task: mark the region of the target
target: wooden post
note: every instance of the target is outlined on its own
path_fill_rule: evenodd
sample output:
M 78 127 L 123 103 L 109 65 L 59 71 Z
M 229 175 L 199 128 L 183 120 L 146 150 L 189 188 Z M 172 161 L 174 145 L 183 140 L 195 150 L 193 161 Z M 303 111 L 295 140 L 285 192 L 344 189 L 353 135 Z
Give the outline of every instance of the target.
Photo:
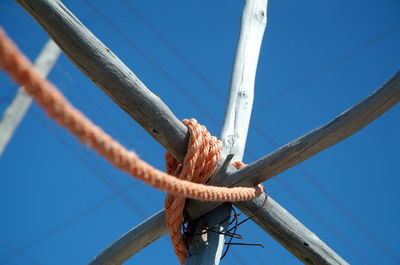
M 266 25 L 267 4 L 267 0 L 246 0 L 243 11 L 241 22 L 241 26 L 237 48 L 232 70 L 228 101 L 226 107 L 224 121 L 221 131 L 220 138 L 223 144 L 222 151 L 222 161 L 230 154 L 233 155 L 232 161 L 242 161 L 245 148 L 252 108 L 254 95 L 254 86 L 258 60 L 263 36 Z M 207 232 L 203 230 L 202 226 L 206 224 L 209 228 L 211 225 L 213 230 L 222 233 L 227 231 L 229 223 L 229 218 L 231 211 L 230 204 L 223 204 L 208 214 L 197 221 L 198 227 L 191 247 L 188 253 L 188 257 L 185 264 L 190 265 L 207 264 L 219 264 L 225 241 L 225 236 L 211 231 Z
M 19 87 L 16 96 L 6 110 L 0 122 L 0 157 L 1 157 L 8 143 L 11 139 L 15 131 L 21 122 L 29 108 L 32 102 L 32 98 L 26 93 L 23 87 Z M 34 63 L 37 70 L 45 77 L 47 76 L 53 67 L 57 60 L 61 52 L 60 48 L 56 45 L 52 39 L 49 39 L 44 46 L 42 50 L 37 58 Z

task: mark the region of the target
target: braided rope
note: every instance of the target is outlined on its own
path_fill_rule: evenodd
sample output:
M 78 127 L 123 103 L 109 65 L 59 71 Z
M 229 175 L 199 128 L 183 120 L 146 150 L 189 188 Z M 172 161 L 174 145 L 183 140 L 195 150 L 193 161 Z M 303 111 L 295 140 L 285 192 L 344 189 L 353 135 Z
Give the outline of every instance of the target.
M 220 150 L 223 144 L 209 133 L 205 127 L 201 125 L 194 119 L 184 120 L 182 121 L 188 128 L 190 132 L 190 137 L 186 155 L 182 165 L 168 152 L 166 152 L 166 172 L 179 178 L 197 183 L 204 183 L 208 180 L 215 170 L 218 164 L 221 154 Z M 186 198 L 172 194 L 168 194 L 165 200 L 165 207 L 167 224 L 169 231 L 170 238 L 176 254 L 181 263 L 184 264 L 186 257 L 186 248 L 181 231 L 183 210 L 184 210 Z
M 182 249 L 182 243 L 180 233 L 180 227 L 182 223 L 182 213 L 184 206 L 185 198 L 189 198 L 206 201 L 241 201 L 253 199 L 261 195 L 263 189 L 261 185 L 254 187 L 238 187 L 232 188 L 209 186 L 200 183 L 205 183 L 214 171 L 220 158 L 221 143 L 214 137 L 210 136 L 205 127 L 200 125 L 193 119 L 183 121 L 190 131 L 191 135 L 185 160 L 183 166 L 168 153 L 166 154 L 167 174 L 160 171 L 138 158 L 134 152 L 128 150 L 116 141 L 99 127 L 94 124 L 79 111 L 72 106 L 56 87 L 42 77 L 28 59 L 20 52 L 16 46 L 7 36 L 0 26 L 0 67 L 4 70 L 18 83 L 24 86 L 27 93 L 33 97 L 49 116 L 58 122 L 61 126 L 65 127 L 83 143 L 87 145 L 109 161 L 115 167 L 152 186 L 168 193 L 165 203 L 167 214 L 167 224 L 170 229 L 171 240 L 177 244 L 176 250 L 181 256 L 186 254 L 186 249 Z
M 212 175 L 216 168 L 221 155 L 221 151 L 222 143 L 209 133 L 205 127 L 201 125 L 194 119 L 184 120 L 182 121 L 188 128 L 190 132 L 190 138 L 185 158 L 183 164 L 179 163 L 167 150 L 165 158 L 166 162 L 166 172 L 179 178 L 180 179 L 189 180 L 196 183 L 205 183 Z M 165 200 L 166 222 L 169 231 L 169 235 L 176 254 L 181 264 L 185 263 L 187 255 L 187 243 L 190 247 L 190 242 L 185 242 L 181 230 L 183 222 L 182 218 L 186 200 L 186 198 L 173 194 L 168 194 Z M 247 165 L 240 161 L 231 163 L 235 168 L 239 169 Z M 262 183 L 257 186 L 262 190 Z

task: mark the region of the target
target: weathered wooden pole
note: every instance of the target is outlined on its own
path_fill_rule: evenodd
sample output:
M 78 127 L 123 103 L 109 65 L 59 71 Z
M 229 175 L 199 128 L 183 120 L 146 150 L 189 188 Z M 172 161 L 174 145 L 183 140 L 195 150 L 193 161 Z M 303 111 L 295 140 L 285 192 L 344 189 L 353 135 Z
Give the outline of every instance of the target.
M 225 160 L 228 155 L 232 154 L 231 161 L 242 161 L 245 148 L 253 103 L 255 78 L 260 50 L 267 19 L 267 0 L 246 0 L 241 20 L 241 25 L 238 44 L 232 69 L 228 100 L 226 107 L 224 119 L 220 135 L 220 139 L 223 143 L 221 160 Z M 219 264 L 226 237 L 222 233 L 227 231 L 231 209 L 229 204 L 223 204 L 205 216 L 196 221 L 197 225 L 196 233 L 185 264 L 188 265 L 200 265 Z M 204 231 L 203 226 L 212 227 L 212 231 Z
M 23 87 L 19 87 L 16 95 L 9 106 L 6 109 L 0 122 L 0 158 L 4 152 L 7 145 L 8 144 L 17 128 L 23 119 L 30 106 L 32 102 L 32 98 L 26 93 Z M 45 78 L 49 73 L 58 59 L 61 52 L 60 48 L 56 45 L 52 39 L 49 39 L 44 46 L 42 50 L 36 60 L 34 64 L 36 68 Z

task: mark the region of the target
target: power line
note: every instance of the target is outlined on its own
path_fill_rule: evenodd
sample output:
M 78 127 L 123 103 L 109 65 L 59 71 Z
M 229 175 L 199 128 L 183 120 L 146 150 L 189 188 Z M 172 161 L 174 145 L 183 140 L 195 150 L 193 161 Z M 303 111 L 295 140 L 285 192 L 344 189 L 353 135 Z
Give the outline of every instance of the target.
M 222 98 L 226 98 L 226 96 L 202 73 L 198 69 L 195 65 L 176 48 L 165 36 L 155 27 L 138 11 L 126 0 L 122 0 L 123 4 L 127 7 L 127 10 L 141 21 L 164 45 L 166 47 L 200 80 L 207 86 L 214 90 L 218 95 L 218 96 Z
M 79 213 L 66 220 L 60 224 L 45 232 L 41 234 L 20 248 L 15 250 L 8 254 L 8 258 L 3 258 L 2 262 L 7 261 L 14 255 L 21 253 L 23 254 L 24 252 L 43 241 L 49 238 L 55 234 L 63 230 L 69 226 L 87 216 L 104 205 L 106 203 L 116 198 L 116 194 L 112 193 L 107 196 L 96 202 L 86 209 Z M 131 189 L 134 184 L 132 182 L 131 184 L 121 189 L 119 189 L 118 193 L 124 193 Z
M 101 167 L 99 163 L 96 163 L 96 166 L 93 166 L 88 159 L 79 152 L 67 141 L 56 132 L 42 117 L 38 115 L 34 112 L 32 112 L 35 119 L 45 127 L 46 127 L 51 134 L 74 155 L 80 161 L 100 180 L 123 201 L 131 208 L 142 217 L 145 218 L 147 217 L 147 214 L 123 193 L 119 192 L 118 188 L 113 182 L 109 180 L 105 173 L 103 173 L 107 171 L 104 168 L 100 170 Z
M 260 112 L 277 101 L 286 96 L 292 92 L 296 89 L 304 85 L 324 73 L 366 49 L 370 47 L 374 44 L 384 39 L 389 36 L 393 33 L 400 29 L 400 24 L 394 26 L 388 30 L 381 33 L 354 49 L 353 49 L 342 55 L 325 64 L 312 73 L 298 81 L 294 84 L 283 90 L 275 96 L 265 101 L 254 109 L 253 113 L 257 113 Z
M 5 104 L 7 107 L 12 99 L 12 97 L 6 96 L 2 97 L 0 97 L 0 105 Z M 0 114 L 1 116 L 1 111 Z
M 277 178 L 277 183 L 283 187 L 287 191 L 312 213 L 322 224 L 330 230 L 332 234 L 336 235 L 352 252 L 362 260 L 364 264 L 369 264 L 373 265 L 373 262 L 370 261 L 359 248 L 350 241 L 349 241 L 345 235 L 344 235 L 337 229 L 326 219 L 305 200 L 302 197 L 283 180 L 281 178 Z
M 11 252 L 15 252 L 16 254 L 17 255 L 23 258 L 27 261 L 28 261 L 32 264 L 37 265 L 44 265 L 38 261 L 30 256 L 24 253 L 13 247 L 9 244 L 2 240 L 0 240 L 0 246 L 4 246 L 3 247 L 8 249 Z M 13 263 L 12 262 L 7 260 L 7 258 L 1 260 L 1 264 L 9 263 Z
M 104 15 L 103 15 L 99 9 L 88 0 L 83 0 L 98 16 L 102 18 L 104 22 L 110 26 L 122 39 L 142 56 L 146 60 L 159 72 L 174 86 L 185 96 L 192 102 L 210 119 L 217 123 L 221 122 L 210 112 L 193 96 L 171 75 L 166 71 L 155 61 L 127 35 L 117 26 L 109 19 Z
M 75 96 L 75 94 L 70 94 L 74 101 L 83 106 L 83 103 L 80 98 L 85 98 L 85 103 L 88 103 L 93 106 L 96 111 L 89 110 L 92 117 L 96 117 L 97 120 L 101 120 L 110 125 L 129 145 L 133 146 L 135 145 L 132 139 L 132 136 L 141 137 L 137 134 L 128 136 L 118 123 L 116 123 L 108 113 L 108 112 L 104 110 L 104 107 L 99 106 L 99 104 L 95 102 L 95 100 L 86 93 L 85 89 L 75 81 L 73 77 L 69 74 L 67 70 L 60 65 L 56 66 L 56 67 L 65 78 L 73 87 L 80 88 L 79 92 L 83 97 Z M 155 151 L 156 151 L 153 145 L 149 144 L 148 146 Z M 146 150 L 141 150 L 145 155 L 149 156 Z M 145 138 L 142 138 L 146 141 L 149 141 Z
M 297 165 L 297 170 L 318 190 L 330 201 L 362 232 L 383 252 L 389 257 L 397 264 L 400 264 L 398 257 L 380 240 L 353 214 L 351 212 L 343 203 L 320 183 L 317 178 L 313 176 L 310 172 L 300 165 Z M 253 129 L 261 135 L 265 139 L 275 148 L 279 148 L 280 146 L 277 142 L 258 126 L 257 124 L 253 123 L 252 125 Z

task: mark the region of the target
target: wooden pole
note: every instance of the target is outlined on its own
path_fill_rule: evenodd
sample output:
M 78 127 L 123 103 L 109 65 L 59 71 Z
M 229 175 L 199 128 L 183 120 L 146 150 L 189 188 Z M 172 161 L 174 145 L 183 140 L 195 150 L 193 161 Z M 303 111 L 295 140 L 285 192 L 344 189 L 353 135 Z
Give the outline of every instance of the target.
M 231 174 L 223 175 L 219 175 L 219 179 L 213 178 L 209 183 L 210 185 L 225 186 L 251 186 L 265 181 L 313 156 L 314 155 L 328 148 L 349 137 L 373 121 L 400 101 L 400 71 L 392 76 L 389 80 L 360 102 L 339 115 L 329 122 L 322 126 L 313 130 L 298 138 L 279 148 L 268 155 Z M 219 203 L 206 203 L 193 200 L 189 200 L 187 204 L 187 211 L 190 216 L 199 216 L 211 209 L 216 207 Z
M 17 128 L 23 119 L 30 106 L 32 102 L 32 98 L 26 93 L 24 87 L 19 87 L 16 95 L 9 106 L 6 109 L 0 122 L 0 158 L 4 152 L 7 145 L 8 144 Z M 43 47 L 41 51 L 34 64 L 36 68 L 45 78 L 49 73 L 58 59 L 61 52 L 60 48 L 56 45 L 52 39 L 49 39 Z
M 223 161 L 229 154 L 233 154 L 232 161 L 242 161 L 245 148 L 252 108 L 254 95 L 254 86 L 259 54 L 263 36 L 266 25 L 267 0 L 246 0 L 243 11 L 241 22 L 241 26 L 237 48 L 233 64 L 229 91 L 229 95 L 220 136 L 223 146 L 221 152 Z M 226 237 L 222 233 L 227 231 L 229 223 L 229 218 L 231 213 L 230 204 L 223 204 L 195 222 L 199 225 L 196 230 L 196 235 L 193 239 L 193 243 L 188 253 L 188 257 L 185 264 L 187 265 L 210 264 L 219 264 Z M 213 231 L 204 231 L 203 225 L 211 227 Z
M 175 156 L 178 160 L 182 160 L 186 152 L 188 137 L 188 131 L 157 96 L 150 92 L 138 78 L 103 44 L 59 1 L 53 0 L 14 0 L 34 17 L 37 21 L 58 44 L 77 67 L 92 80 L 143 127 L 149 134 Z M 365 126 L 399 101 L 399 73 L 390 82 L 390 86 L 396 86 L 381 94 L 379 90 L 375 94 L 382 97 L 378 102 L 387 102 L 383 105 L 378 106 L 374 104 L 370 105 L 373 119 L 365 118 L 368 122 L 359 122 L 352 126 L 352 119 L 359 119 L 351 114 L 345 122 L 340 122 L 341 128 L 329 126 L 329 134 L 320 128 L 298 139 L 305 141 L 296 141 L 281 148 L 255 163 L 235 173 L 241 176 L 242 181 L 246 182 L 247 174 L 254 172 L 257 167 L 263 168 L 259 173 L 266 174 L 252 179 L 260 180 L 265 177 L 269 178 L 327 148 L 333 144 L 332 140 L 337 136 L 341 135 L 336 142 L 344 139 Z M 129 235 L 137 231 L 158 233 L 164 229 L 153 229 L 143 224 L 133 229 Z M 299 154 L 294 164 L 290 161 L 279 163 L 279 156 L 286 158 L 294 153 Z M 272 160 L 278 163 L 273 172 L 264 167 L 264 162 L 269 164 Z M 118 253 L 107 252 L 107 257 L 121 255 L 129 246 L 123 245 Z M 212 181 L 223 184 L 230 182 L 233 178 L 223 177 Z M 309 134 L 317 137 L 311 147 L 304 144 L 308 139 Z M 286 236 L 291 237 L 296 231 L 296 227 L 291 228 L 292 222 L 287 222 L 288 230 L 292 232 Z M 202 205 L 200 210 L 206 212 L 211 210 L 210 206 Z M 135 249 L 143 248 L 153 241 L 147 241 Z M 104 264 L 119 264 L 109 260 L 103 260 Z M 310 251 L 309 247 L 302 248 L 306 256 Z M 281 207 L 277 207 L 276 211 L 287 212 Z M 343 131 L 347 126 L 352 127 L 351 131 Z M 271 218 L 279 218 L 283 215 L 271 215 Z M 158 238 L 161 234 L 153 234 L 152 238 Z M 161 225 L 165 227 L 165 220 L 161 220 Z M 160 214 L 155 217 L 159 220 L 163 215 Z M 309 148 L 314 152 L 306 152 Z M 187 207 L 188 212 L 193 207 Z M 364 114 L 356 111 L 360 116 Z M 121 237 L 117 242 L 125 239 Z M 273 229 L 280 230 L 279 226 Z M 240 181 L 233 184 L 241 184 Z M 320 134 L 318 138 L 316 134 Z

